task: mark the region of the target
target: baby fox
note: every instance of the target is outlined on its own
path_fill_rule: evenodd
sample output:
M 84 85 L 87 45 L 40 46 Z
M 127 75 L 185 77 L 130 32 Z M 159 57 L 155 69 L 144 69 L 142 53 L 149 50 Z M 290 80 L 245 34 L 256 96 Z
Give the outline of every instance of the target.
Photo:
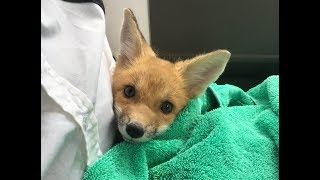
M 114 101 L 114 108 L 117 119 L 117 126 L 124 140 L 134 143 L 145 142 L 162 133 L 171 125 L 178 114 L 187 104 L 190 99 L 195 98 L 201 95 L 211 83 L 215 82 L 224 70 L 231 55 L 227 50 L 219 50 L 209 53 L 197 56 L 191 59 L 172 63 L 166 60 L 159 58 L 147 43 L 138 27 L 137 21 L 133 13 L 130 9 L 124 9 L 124 19 L 121 31 L 121 38 L 120 53 L 117 58 L 112 81 L 112 89 Z

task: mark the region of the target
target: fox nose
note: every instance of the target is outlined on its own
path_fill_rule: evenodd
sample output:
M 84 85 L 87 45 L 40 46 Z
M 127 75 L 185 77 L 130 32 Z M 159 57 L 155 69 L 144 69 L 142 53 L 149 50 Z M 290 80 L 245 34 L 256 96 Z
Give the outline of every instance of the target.
M 143 136 L 144 132 L 143 128 L 140 126 L 136 124 L 132 123 L 131 123 L 127 125 L 126 130 L 129 136 L 131 136 L 133 138 L 139 138 Z

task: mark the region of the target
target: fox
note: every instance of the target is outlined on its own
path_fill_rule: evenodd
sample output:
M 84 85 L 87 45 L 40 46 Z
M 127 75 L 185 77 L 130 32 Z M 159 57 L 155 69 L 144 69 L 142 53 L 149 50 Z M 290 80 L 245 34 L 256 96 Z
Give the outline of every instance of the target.
M 133 12 L 130 8 L 123 9 L 123 20 L 120 32 L 120 47 L 112 77 L 112 82 L 113 106 L 116 118 L 116 125 L 123 139 L 130 143 L 141 143 L 149 141 L 165 132 L 173 123 L 178 114 L 186 107 L 189 101 L 202 95 L 209 85 L 217 80 L 224 71 L 227 64 L 232 54 L 228 50 L 220 49 L 205 54 L 201 54 L 189 59 L 175 61 L 171 61 L 163 59 L 158 56 L 147 42 L 139 28 L 137 20 Z

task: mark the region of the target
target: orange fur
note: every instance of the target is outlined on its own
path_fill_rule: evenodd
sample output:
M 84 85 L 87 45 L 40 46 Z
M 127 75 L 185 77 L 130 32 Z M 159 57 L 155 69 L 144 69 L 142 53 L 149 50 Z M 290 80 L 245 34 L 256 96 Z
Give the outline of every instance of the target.
M 141 33 L 135 18 L 131 10 L 125 8 L 124 15 L 125 17 L 122 29 L 120 54 L 117 59 L 116 65 L 113 76 L 112 87 L 115 111 L 117 115 L 118 127 L 125 140 L 136 142 L 140 142 L 147 141 L 165 130 L 170 126 L 177 115 L 187 104 L 190 99 L 198 96 L 205 90 L 207 86 L 218 78 L 223 71 L 227 62 L 230 57 L 230 53 L 225 50 L 221 50 L 217 51 L 193 58 L 194 59 L 174 63 L 158 58 L 151 48 L 146 42 Z M 142 127 L 144 131 L 143 137 L 139 138 L 131 138 L 126 131 L 126 127 L 129 123 L 133 123 Z M 162 112 L 161 106 L 164 101 L 168 101 L 173 104 L 172 112 L 167 114 Z M 135 95 L 129 98 L 124 95 L 124 88 L 129 85 L 135 87 Z

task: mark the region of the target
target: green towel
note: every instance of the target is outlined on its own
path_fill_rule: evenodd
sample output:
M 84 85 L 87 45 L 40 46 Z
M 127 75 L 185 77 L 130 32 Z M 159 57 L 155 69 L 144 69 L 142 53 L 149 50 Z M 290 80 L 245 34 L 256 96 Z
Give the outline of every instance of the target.
M 269 77 L 260 84 L 246 92 L 236 86 L 211 84 L 203 95 L 196 99 L 191 100 L 188 105 L 178 116 L 168 131 L 162 135 L 148 142 L 140 144 L 132 144 L 123 142 L 115 146 L 91 166 L 88 169 L 84 175 L 83 179 L 117 179 L 121 180 L 130 179 L 224 179 L 245 179 L 247 180 L 252 179 L 256 180 L 261 179 L 279 179 L 279 78 L 278 74 Z

